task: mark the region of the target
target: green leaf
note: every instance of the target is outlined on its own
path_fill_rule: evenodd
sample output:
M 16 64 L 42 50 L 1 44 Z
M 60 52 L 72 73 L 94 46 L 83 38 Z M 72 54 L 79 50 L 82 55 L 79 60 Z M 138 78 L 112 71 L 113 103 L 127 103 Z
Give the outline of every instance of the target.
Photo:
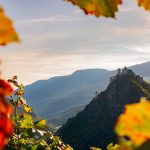
M 33 128 L 33 121 L 31 116 L 27 114 L 24 114 L 23 120 L 20 121 L 20 128 Z
M 31 148 L 31 150 L 37 150 L 38 145 L 33 145 Z
M 32 135 L 33 131 L 32 133 L 32 128 L 26 128 L 28 129 L 24 129 L 22 132 L 21 137 L 25 138 L 29 138 L 32 137 L 33 133 Z

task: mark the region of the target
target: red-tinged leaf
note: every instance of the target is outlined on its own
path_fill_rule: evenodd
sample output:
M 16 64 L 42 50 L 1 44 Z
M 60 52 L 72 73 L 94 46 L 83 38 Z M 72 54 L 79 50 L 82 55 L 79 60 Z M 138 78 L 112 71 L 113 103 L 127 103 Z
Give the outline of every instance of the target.
M 6 102 L 6 96 L 10 95 L 13 90 L 11 86 L 6 81 L 2 80 L 0 80 L 0 149 L 2 149 L 6 143 L 8 138 L 9 138 L 9 137 L 13 132 L 13 124 L 10 118 L 9 117 L 13 112 L 13 107 L 12 109 L 11 105 Z
M 8 96 L 13 92 L 13 88 L 11 87 L 9 83 L 4 80 L 0 80 L 0 93 L 2 93 L 6 96 Z
M 0 129 L 0 148 L 2 149 L 7 142 L 7 137 L 4 132 L 3 133 Z
M 96 15 L 94 16 L 98 17 L 102 16 L 109 17 L 115 17 L 115 13 L 118 11 L 118 5 L 122 3 L 122 0 L 64 0 L 67 1 L 72 2 L 72 4 L 79 6 L 85 13 L 86 14 Z

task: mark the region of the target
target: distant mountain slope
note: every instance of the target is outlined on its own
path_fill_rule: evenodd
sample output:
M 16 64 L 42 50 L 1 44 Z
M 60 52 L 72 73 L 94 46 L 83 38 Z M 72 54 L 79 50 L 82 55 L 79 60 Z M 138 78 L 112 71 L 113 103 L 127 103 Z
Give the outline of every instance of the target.
M 150 61 L 148 62 L 144 62 L 146 63 L 139 64 L 129 67 L 131 69 L 136 73 L 142 76 L 146 79 L 150 81 Z
M 71 109 L 82 105 L 84 106 L 88 103 L 89 103 L 91 99 L 95 94 L 95 93 L 98 89 L 99 91 L 104 89 L 108 82 L 108 78 L 110 75 L 110 71 L 105 70 L 101 69 L 89 69 L 85 70 L 77 71 L 71 75 L 60 77 L 55 77 L 48 80 L 38 81 L 30 85 L 25 87 L 25 97 L 33 108 L 35 112 L 39 114 L 41 116 L 48 119 L 53 119 L 54 117 L 55 116 L 70 110 Z
M 87 150 L 92 146 L 101 147 L 102 149 L 106 149 L 106 145 L 107 145 L 112 142 L 116 143 L 116 136 L 114 132 L 113 133 L 114 125 L 115 123 L 117 118 L 123 111 L 124 105 L 130 103 L 135 103 L 139 101 L 141 97 L 150 97 L 150 84 L 142 80 L 141 76 L 136 75 L 130 70 L 126 71 L 128 72 L 124 71 L 123 73 L 119 74 L 112 78 L 112 80 L 107 89 L 96 96 L 91 102 L 91 103 L 86 106 L 84 110 L 77 114 L 77 116 L 68 120 L 66 124 L 61 128 L 58 130 L 57 135 L 59 135 L 63 140 L 65 142 L 69 144 L 76 150 Z
M 117 72 L 115 71 L 110 71 L 102 69 L 88 69 L 84 70 L 80 70 L 70 75 L 66 76 L 58 77 L 54 77 L 47 80 L 41 80 L 34 83 L 25 87 L 25 96 L 30 105 L 31 105 L 36 113 L 43 117 L 47 119 L 51 122 L 60 125 L 65 122 L 67 118 L 72 117 L 72 116 L 77 113 L 74 113 L 80 111 L 81 106 L 84 108 L 85 105 L 87 105 L 95 94 L 96 91 L 100 92 L 101 91 L 105 89 L 109 81 L 109 77 L 115 74 Z M 145 77 L 145 79 L 150 80 L 150 62 L 149 62 L 141 64 L 130 67 L 132 69 L 137 73 Z M 72 113 L 67 113 L 70 112 Z

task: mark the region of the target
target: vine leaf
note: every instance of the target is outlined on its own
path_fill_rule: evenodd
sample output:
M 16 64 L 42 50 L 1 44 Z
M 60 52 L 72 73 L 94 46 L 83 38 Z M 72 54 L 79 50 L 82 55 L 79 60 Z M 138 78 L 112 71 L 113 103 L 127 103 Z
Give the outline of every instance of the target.
M 26 112 L 32 112 L 32 108 L 26 104 L 24 104 L 23 107 Z
M 64 0 L 67 1 L 72 2 L 72 4 L 79 6 L 85 13 L 86 14 L 96 15 L 94 16 L 98 17 L 102 16 L 109 17 L 115 17 L 115 13 L 118 11 L 118 5 L 122 3 L 122 0 Z
M 33 128 L 33 120 L 31 116 L 27 114 L 24 114 L 23 119 L 24 120 L 20 121 L 20 128 L 24 128 L 25 129 L 29 128 Z
M 35 123 L 35 124 L 38 129 L 45 129 L 46 127 L 46 120 L 42 119 L 38 121 Z
M 19 42 L 19 38 L 14 28 L 13 27 L 13 23 L 11 19 L 9 19 L 6 15 L 5 17 L 4 11 L 2 7 L 0 7 L 0 45 L 5 45 L 12 42 Z
M 120 136 L 125 136 L 129 137 L 134 144 L 134 145 L 139 146 L 146 142 L 146 141 L 150 140 L 150 106 L 150 102 L 144 99 L 142 99 L 140 103 L 130 104 L 125 106 L 125 111 L 123 114 L 122 113 L 118 119 L 115 130 L 116 130 L 116 133 Z
M 150 10 L 150 0 L 138 0 L 138 5 L 145 8 L 146 10 Z
M 7 141 L 9 137 L 13 132 L 13 123 L 10 118 L 10 114 L 11 116 L 13 112 L 13 109 L 11 105 L 7 103 L 6 99 L 5 98 L 5 97 L 10 95 L 13 91 L 13 90 L 9 83 L 8 83 L 4 80 L 0 80 L 0 149 L 2 149 L 7 142 Z
M 102 150 L 100 148 L 90 147 L 90 150 Z

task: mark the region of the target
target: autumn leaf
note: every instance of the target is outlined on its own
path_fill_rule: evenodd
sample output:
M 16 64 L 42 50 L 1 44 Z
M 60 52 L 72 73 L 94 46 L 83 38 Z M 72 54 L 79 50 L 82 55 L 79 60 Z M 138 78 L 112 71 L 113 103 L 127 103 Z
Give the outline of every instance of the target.
M 150 102 L 144 99 L 142 99 L 140 103 L 130 104 L 125 106 L 125 112 L 119 116 L 116 126 L 115 130 L 118 135 L 121 136 L 125 136 L 129 137 L 132 142 L 137 146 L 139 146 L 148 140 L 150 140 Z
M 6 143 L 8 139 L 8 138 L 13 132 L 13 124 L 9 116 L 13 113 L 13 109 L 10 104 L 8 104 L 6 100 L 6 96 L 9 96 L 13 90 L 9 83 L 8 83 L 4 80 L 0 80 L 0 149 L 2 149 Z
M 89 14 L 94 15 L 97 17 L 103 16 L 108 17 L 115 17 L 115 14 L 118 10 L 118 5 L 122 3 L 122 0 L 64 0 L 67 1 L 72 2 L 72 4 L 79 6 L 83 11 L 84 9 L 85 14 Z
M 26 112 L 32 112 L 32 108 L 26 104 L 24 104 L 23 107 Z
M 111 143 L 107 146 L 107 150 L 118 150 L 120 146 L 116 144 L 115 145 L 112 143 Z
M 42 130 L 46 128 L 46 120 L 42 119 L 38 121 L 35 123 L 35 124 L 37 128 Z
M 14 28 L 13 27 L 13 23 L 6 15 L 5 17 L 4 11 L 2 7 L 0 7 L 0 45 L 5 45 L 12 42 L 19 42 L 19 38 Z
M 150 0 L 138 0 L 138 5 L 145 8 L 146 10 L 150 10 Z
M 33 120 L 31 116 L 27 114 L 24 114 L 23 119 L 24 120 L 20 121 L 20 128 L 29 129 L 27 128 L 32 128 L 33 126 Z
M 100 148 L 90 147 L 90 150 L 102 150 Z
M 6 96 L 9 96 L 13 91 L 12 87 L 10 85 L 7 81 L 3 80 L 0 79 L 0 93 L 1 93 Z

